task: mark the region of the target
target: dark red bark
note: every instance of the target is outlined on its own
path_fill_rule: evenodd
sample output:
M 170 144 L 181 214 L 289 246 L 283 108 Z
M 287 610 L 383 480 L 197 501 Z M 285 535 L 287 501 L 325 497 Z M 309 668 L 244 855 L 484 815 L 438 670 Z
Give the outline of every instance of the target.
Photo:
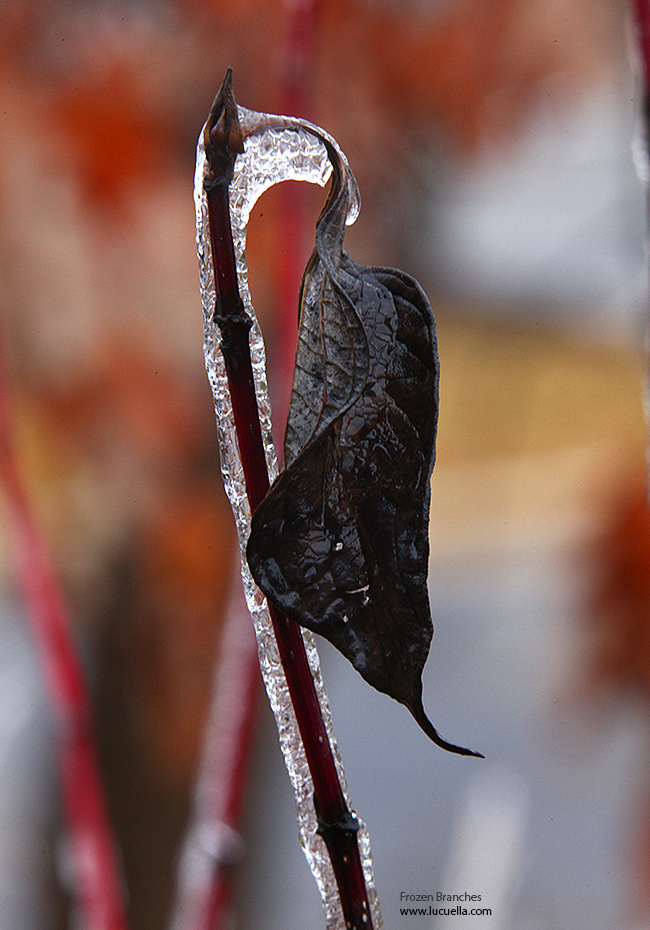
M 205 135 L 209 173 L 205 185 L 207 197 L 216 291 L 215 321 L 222 332 L 222 347 L 249 503 L 252 513 L 266 496 L 269 484 L 249 347 L 250 318 L 246 314 L 239 292 L 229 210 L 228 190 L 236 157 L 243 145 L 232 88 L 232 73 L 228 72 L 210 115 Z M 314 804 L 321 835 L 327 847 L 337 881 L 344 918 L 351 929 L 373 928 L 357 839 L 358 822 L 347 806 L 340 782 L 299 626 L 269 604 L 270 614 L 288 687 L 314 786 Z

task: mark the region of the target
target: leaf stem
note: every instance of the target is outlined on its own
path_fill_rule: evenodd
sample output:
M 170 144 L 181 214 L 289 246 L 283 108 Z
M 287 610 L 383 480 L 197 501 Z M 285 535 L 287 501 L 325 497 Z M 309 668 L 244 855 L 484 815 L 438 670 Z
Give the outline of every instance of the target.
M 232 73 L 229 69 L 213 107 L 205 129 L 205 149 L 210 173 L 205 181 L 216 292 L 215 320 L 222 333 L 222 352 L 227 375 L 248 499 L 252 513 L 265 497 L 270 485 L 265 456 L 249 347 L 250 318 L 246 314 L 239 292 L 230 217 L 228 188 L 232 179 L 236 156 L 244 149 L 232 87 Z M 327 847 L 337 883 L 344 917 L 349 930 L 373 927 L 357 839 L 358 821 L 348 808 L 337 771 L 300 628 L 296 623 L 269 604 L 269 610 L 281 660 L 314 787 L 314 804 L 319 825 L 318 831 Z

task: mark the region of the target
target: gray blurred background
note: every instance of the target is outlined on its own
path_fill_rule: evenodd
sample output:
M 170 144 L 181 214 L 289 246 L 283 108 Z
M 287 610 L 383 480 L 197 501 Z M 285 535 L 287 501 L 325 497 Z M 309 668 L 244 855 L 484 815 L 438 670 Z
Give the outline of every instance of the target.
M 643 351 L 646 305 L 644 160 L 638 118 L 640 102 L 625 7 L 584 0 L 424 0 L 420 2 L 209 0 L 5 2 L 0 5 L 0 312 L 17 448 L 37 513 L 55 555 L 95 700 L 103 772 L 122 856 L 132 930 L 164 926 L 169 917 L 178 855 L 190 807 L 233 570 L 234 535 L 220 483 L 211 401 L 204 371 L 191 190 L 196 139 L 227 65 L 234 66 L 237 101 L 251 109 L 293 113 L 319 123 L 339 140 L 361 185 L 362 214 L 345 241 L 357 261 L 400 266 L 420 279 L 437 313 L 441 362 L 439 441 L 432 491 L 430 590 L 436 636 L 425 674 L 425 706 L 444 737 L 485 752 L 486 761 L 449 756 L 429 744 L 404 709 L 370 689 L 326 643 L 321 646 L 323 669 L 353 803 L 369 828 L 386 927 L 395 930 L 555 930 L 638 930 L 647 926 L 650 883 L 650 786 L 648 782 L 650 663 L 650 525 L 644 495 Z M 3 519 L 0 535 L 0 930 L 71 927 L 68 860 L 56 770 L 57 734 L 16 579 L 11 532 Z M 246 850 L 236 876 L 235 927 L 287 929 L 324 926 L 318 894 L 299 847 L 293 803 L 270 712 L 260 688 L 242 830 Z M 253 298 L 264 329 L 276 409 L 281 411 L 291 337 L 283 320 L 294 315 L 299 267 L 309 254 L 322 191 L 291 195 L 266 193 L 250 218 L 249 261 Z M 492 917 L 437 919 L 400 914 L 400 894 L 478 893 Z

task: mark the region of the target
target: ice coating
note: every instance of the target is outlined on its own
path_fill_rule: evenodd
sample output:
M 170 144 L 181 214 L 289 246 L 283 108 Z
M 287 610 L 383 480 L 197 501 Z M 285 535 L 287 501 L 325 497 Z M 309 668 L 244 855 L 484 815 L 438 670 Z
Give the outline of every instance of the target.
M 346 930 L 336 883 L 326 846 L 316 832 L 318 825 L 312 799 L 313 785 L 281 663 L 266 600 L 251 577 L 245 553 L 250 527 L 250 514 L 224 362 L 220 349 L 221 332 L 213 320 L 216 299 L 206 196 L 203 185 L 206 167 L 202 130 L 199 136 L 194 188 L 197 228 L 197 244 L 204 325 L 204 349 L 206 368 L 213 395 L 224 485 L 234 513 L 240 545 L 242 579 L 248 607 L 253 618 L 262 675 L 278 729 L 280 745 L 294 791 L 301 843 L 321 894 L 328 930 Z M 247 223 L 252 207 L 266 189 L 284 180 L 304 180 L 324 186 L 332 170 L 326 144 L 334 147 L 348 166 L 335 140 L 324 131 L 304 121 L 262 114 L 238 107 L 238 113 L 245 140 L 245 152 L 237 157 L 234 176 L 229 189 L 232 228 L 240 295 L 253 325 L 250 332 L 250 349 L 266 458 L 271 482 L 279 471 L 271 433 L 271 414 L 266 375 L 264 344 L 249 292 L 245 251 Z M 316 646 L 310 633 L 303 631 L 303 638 L 343 792 L 351 810 L 345 777 L 334 734 Z M 365 824 L 359 819 L 358 842 L 374 927 L 380 930 L 383 925 L 373 877 L 369 837 Z M 354 176 L 346 172 L 351 202 L 346 223 L 354 222 L 361 206 Z

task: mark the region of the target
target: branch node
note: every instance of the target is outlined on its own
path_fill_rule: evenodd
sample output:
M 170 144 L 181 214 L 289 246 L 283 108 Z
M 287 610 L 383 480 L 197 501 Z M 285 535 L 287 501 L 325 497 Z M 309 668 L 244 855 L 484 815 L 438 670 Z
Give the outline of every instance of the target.
M 314 798 L 314 803 L 316 810 L 318 823 L 317 834 L 321 836 L 327 847 L 331 839 L 345 835 L 352 838 L 359 830 L 359 823 L 357 817 L 347 809 L 338 819 L 332 822 L 325 821 L 318 811 L 315 795 Z
M 243 303 L 239 297 L 237 305 L 232 312 L 223 313 L 220 305 L 220 301 L 217 302 L 213 319 L 221 331 L 222 341 L 222 349 L 228 350 L 242 335 L 247 336 L 253 324 L 251 319 L 245 311 Z

